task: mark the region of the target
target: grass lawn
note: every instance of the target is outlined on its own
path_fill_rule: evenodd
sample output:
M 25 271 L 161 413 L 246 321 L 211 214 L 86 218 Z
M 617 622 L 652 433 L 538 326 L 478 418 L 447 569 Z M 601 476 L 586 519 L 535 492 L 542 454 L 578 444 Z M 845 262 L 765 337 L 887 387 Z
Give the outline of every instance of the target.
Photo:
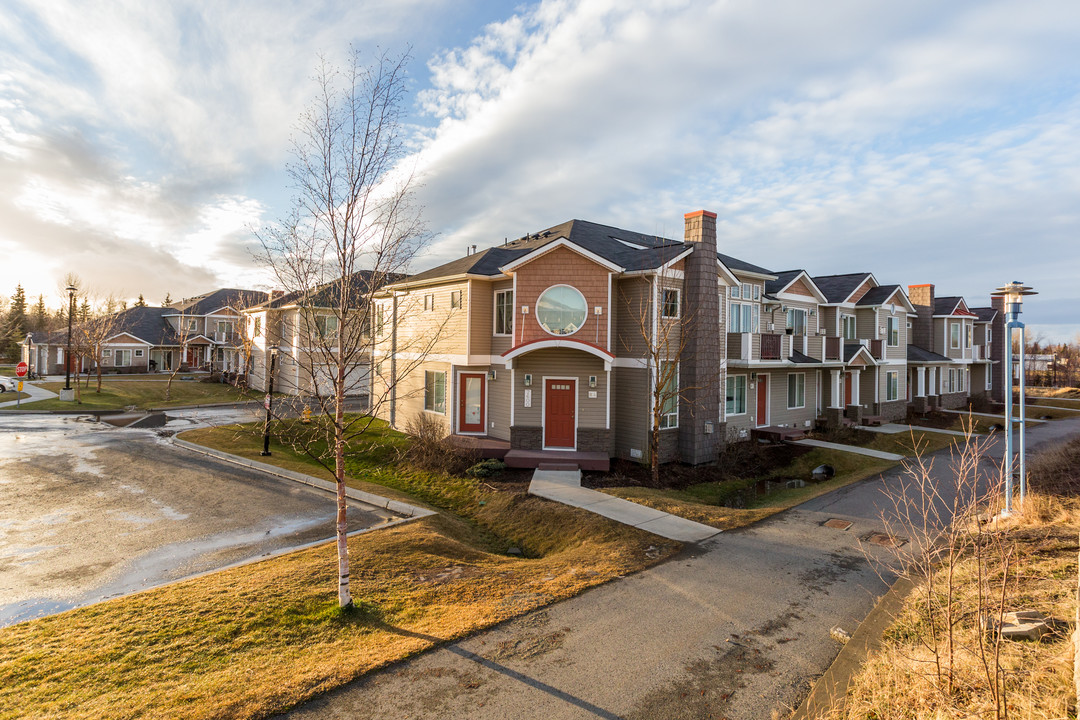
M 15 371 L 16 367 L 15 365 L 4 365 L 0 364 L 0 376 L 15 377 L 16 375 Z
M 36 410 L 112 410 L 135 406 L 140 409 L 206 403 L 231 402 L 251 399 L 262 395 L 250 395 L 228 384 L 175 380 L 172 384 L 170 401 L 164 400 L 167 382 L 162 380 L 130 381 L 111 381 L 104 378 L 101 394 L 95 392 L 96 382 L 92 377 L 89 388 L 81 388 L 82 403 L 63 402 L 56 398 L 24 404 L 25 409 Z M 44 389 L 58 393 L 65 385 L 61 382 L 49 382 L 39 385 Z
M 406 441 L 398 434 L 379 427 L 363 453 L 349 458 L 349 485 L 437 507 L 441 514 L 349 539 L 355 612 L 344 614 L 336 608 L 336 555 L 332 543 L 0 630 L 0 718 L 21 716 L 30 708 L 40 717 L 91 718 L 115 717 L 264 718 L 382 666 L 659 562 L 677 551 L 680 545 L 586 512 L 528 496 L 520 490 L 496 489 L 497 482 L 406 468 L 391 461 Z M 232 427 L 185 432 L 184 438 L 252 458 L 259 454 L 259 437 Z M 274 443 L 269 462 L 325 477 L 310 461 Z M 524 549 L 523 558 L 506 555 L 511 545 Z
M 1052 406 L 1068 408 L 1074 408 L 1080 411 L 1080 399 L 1064 397 L 1043 397 L 1026 395 L 1026 403 L 1038 406 Z
M 721 504 L 728 501 L 731 484 L 744 481 L 709 482 L 690 486 L 682 490 L 629 487 L 604 488 L 603 492 L 699 522 L 723 529 L 730 529 L 745 526 L 838 488 L 881 473 L 896 464 L 888 461 L 822 448 L 816 448 L 797 459 L 781 471 L 744 483 L 751 486 L 771 481 L 774 489 L 758 496 L 742 508 L 726 507 Z M 809 481 L 804 487 L 792 488 L 783 487 L 780 481 L 792 479 L 810 481 L 812 469 L 822 464 L 832 465 L 837 473 L 830 480 L 814 483 Z
M 1049 719 L 1075 717 L 1076 704 L 1069 622 L 1076 615 L 1077 535 L 1080 530 L 1080 440 L 1036 454 L 1029 463 L 1032 490 L 1022 510 L 1007 520 L 985 525 L 979 546 L 989 549 L 979 562 L 970 545 L 954 564 L 941 561 L 934 573 L 934 586 L 921 580 L 881 642 L 854 677 L 844 705 L 825 716 L 834 720 L 862 720 L 866 718 L 940 718 L 995 717 L 993 683 L 988 678 L 1000 678 L 997 685 L 1008 704 L 1007 717 Z M 1006 611 L 1028 609 L 1040 611 L 1059 621 L 1055 631 L 1037 641 L 1001 640 L 999 674 L 994 673 L 994 635 L 980 628 L 980 617 L 997 615 L 999 605 Z M 947 608 L 953 610 L 953 653 L 947 652 Z M 1010 575 L 1001 591 L 1005 567 Z M 955 591 L 950 598 L 947 589 L 951 580 Z M 1009 564 L 1002 562 L 1008 552 Z

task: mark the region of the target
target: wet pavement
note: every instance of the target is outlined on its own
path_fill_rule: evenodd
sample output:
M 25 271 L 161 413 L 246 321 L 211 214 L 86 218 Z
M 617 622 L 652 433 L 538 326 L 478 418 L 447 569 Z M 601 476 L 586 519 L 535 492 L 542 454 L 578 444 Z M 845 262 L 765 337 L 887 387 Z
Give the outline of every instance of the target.
M 334 497 L 322 491 L 175 447 L 159 431 L 119 429 L 84 418 L 2 416 L 0 420 L 0 627 L 333 538 Z M 251 409 L 224 409 L 180 414 L 164 430 L 177 431 L 201 425 L 240 422 L 251 418 Z M 398 516 L 355 501 L 350 504 L 350 532 L 382 524 Z

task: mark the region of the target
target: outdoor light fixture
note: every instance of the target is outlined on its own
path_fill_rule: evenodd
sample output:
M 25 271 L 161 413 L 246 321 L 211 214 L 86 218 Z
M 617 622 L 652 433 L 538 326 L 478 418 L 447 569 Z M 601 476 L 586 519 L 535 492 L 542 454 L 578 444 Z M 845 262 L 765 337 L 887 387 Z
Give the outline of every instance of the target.
M 1025 352 L 1025 326 L 1019 319 L 1023 296 L 1038 294 L 1031 288 L 1018 281 L 1014 281 L 993 291 L 990 296 L 1004 298 L 1006 319 L 1005 405 L 1006 445 L 1005 449 L 1006 471 L 1005 504 L 1003 515 L 1007 516 L 1011 514 L 1014 476 L 1019 478 L 1019 502 L 1022 507 L 1026 494 L 1025 449 L 1025 428 L 1026 424 L 1024 360 Z M 1012 351 L 1012 337 L 1014 329 L 1019 329 L 1019 372 L 1017 382 L 1019 389 L 1019 440 L 1017 453 L 1013 450 L 1012 369 L 1013 360 Z
M 523 383 L 525 387 L 531 386 L 532 382 L 532 375 L 527 372 L 524 376 Z
M 75 294 L 78 288 L 73 284 L 65 287 L 69 295 L 68 330 L 67 337 L 67 346 L 65 358 L 66 377 L 65 382 L 65 390 L 71 390 L 70 381 L 71 359 L 72 320 L 75 307 Z

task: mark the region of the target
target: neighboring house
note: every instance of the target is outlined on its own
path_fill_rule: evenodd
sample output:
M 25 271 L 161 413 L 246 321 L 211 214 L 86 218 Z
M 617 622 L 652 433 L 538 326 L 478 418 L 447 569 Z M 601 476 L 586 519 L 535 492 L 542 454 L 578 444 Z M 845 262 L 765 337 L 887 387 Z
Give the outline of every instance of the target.
M 316 395 L 327 397 L 333 394 L 332 378 L 336 375 L 331 356 L 325 351 L 334 349 L 324 339 L 337 337 L 339 317 L 335 310 L 339 297 L 337 283 L 329 283 L 308 294 L 273 292 L 271 298 L 244 309 L 245 335 L 250 338 L 252 360 L 248 383 L 249 387 L 261 391 L 268 389 L 267 374 L 271 351 L 276 351 L 277 357 L 274 375 L 274 391 L 292 395 Z M 362 308 L 354 308 L 356 318 L 364 318 L 365 326 L 353 341 L 357 354 L 349 363 L 349 373 L 346 379 L 346 396 L 362 396 L 370 394 L 371 344 L 368 319 Z M 403 274 L 377 274 L 362 270 L 351 277 L 352 291 L 356 297 L 365 298 L 370 294 L 369 287 L 403 279 Z M 321 339 L 318 343 L 310 342 L 315 336 Z
M 101 343 L 101 365 L 103 370 L 115 373 L 169 372 L 178 366 L 182 369 L 243 373 L 243 344 L 236 329 L 241 306 L 266 294 L 236 289 L 222 289 L 164 307 L 133 307 L 116 313 L 109 325 L 110 332 Z M 39 374 L 62 374 L 66 372 L 64 358 L 67 345 L 67 330 L 37 336 L 29 334 L 23 342 L 22 358 Z M 96 370 L 93 353 L 84 347 L 79 353 L 79 341 L 75 341 L 70 361 L 72 373 Z
M 970 310 L 963 298 L 958 296 L 936 297 L 934 284 L 910 285 L 907 293 L 917 313 L 913 319 L 912 344 L 909 348 L 909 364 L 916 368 L 916 389 L 926 387 L 925 399 L 917 391 L 912 399 L 914 409 L 919 412 L 936 407 L 951 409 L 965 407 L 971 395 L 972 366 L 976 364 L 991 364 L 984 347 L 977 350 L 975 346 L 975 323 L 980 317 Z
M 834 361 L 839 358 L 844 362 L 840 373 L 830 372 L 829 387 L 831 397 L 842 395 L 842 401 L 830 403 L 830 407 L 844 407 L 846 417 L 857 422 L 868 416 L 893 422 L 906 416 L 910 384 L 908 372 L 909 346 L 909 316 L 915 311 L 901 286 L 894 284 L 881 285 L 871 272 L 816 276 L 814 281 L 827 300 L 821 305 L 822 333 L 825 337 L 827 359 Z M 832 425 L 837 420 L 826 415 Z
M 1004 403 L 1003 371 L 1004 365 L 1004 343 L 1006 336 L 1004 324 L 1004 313 L 993 307 L 977 307 L 970 310 L 976 314 L 977 318 L 974 322 L 974 361 L 972 365 L 971 395 L 985 395 L 992 403 Z

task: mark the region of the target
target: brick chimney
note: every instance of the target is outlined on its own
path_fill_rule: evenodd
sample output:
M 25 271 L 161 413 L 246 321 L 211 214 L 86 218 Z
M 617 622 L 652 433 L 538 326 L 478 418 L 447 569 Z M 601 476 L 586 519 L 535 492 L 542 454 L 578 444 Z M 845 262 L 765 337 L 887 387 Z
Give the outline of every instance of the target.
M 685 242 L 694 244 L 693 251 L 684 261 L 682 324 L 683 349 L 679 365 L 681 394 L 679 424 L 679 444 L 680 460 L 690 464 L 699 464 L 716 460 L 722 430 L 719 420 L 720 388 L 720 334 L 717 268 L 716 214 L 702 209 L 685 215 Z M 707 422 L 712 432 L 707 432 Z
M 931 283 L 921 285 L 908 285 L 908 297 L 917 312 L 917 316 L 913 322 L 911 343 L 923 349 L 935 352 L 933 332 L 933 312 L 935 300 L 935 286 Z M 944 353 L 944 347 L 940 350 Z

